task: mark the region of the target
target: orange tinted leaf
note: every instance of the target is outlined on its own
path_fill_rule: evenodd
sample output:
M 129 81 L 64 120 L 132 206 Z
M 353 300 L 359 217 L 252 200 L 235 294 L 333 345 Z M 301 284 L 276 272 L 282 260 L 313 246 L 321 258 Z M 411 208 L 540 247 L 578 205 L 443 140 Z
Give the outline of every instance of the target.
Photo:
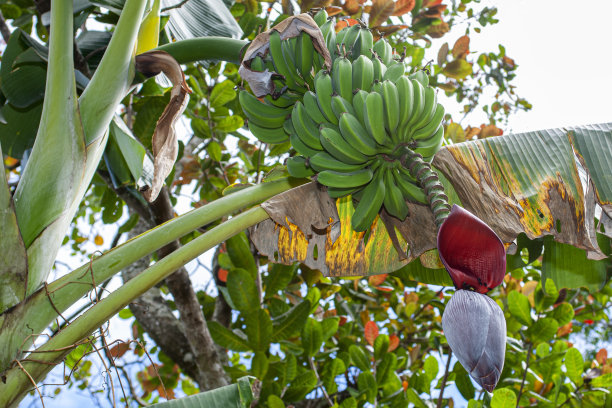
M 562 326 L 558 329 L 557 334 L 558 337 L 562 337 L 568 335 L 572 332 L 572 323 L 570 322 L 565 325 Z
M 394 334 L 389 337 L 389 343 L 388 352 L 391 352 L 398 348 L 400 342 L 399 337 Z
M 430 269 L 438 269 L 445 268 L 441 261 L 438 252 L 435 248 L 431 250 L 427 251 L 420 255 L 420 260 L 423 266 Z
M 446 22 L 442 21 L 438 24 L 433 24 L 428 26 L 427 30 L 427 34 L 433 38 L 440 38 L 446 34 L 450 29 L 449 25 Z
M 379 333 L 379 330 L 375 322 L 371 321 L 369 321 L 365 324 L 365 328 L 364 330 L 365 334 L 365 338 L 368 343 L 373 346 L 375 340 Z
M 360 9 L 360 3 L 356 0 L 346 0 L 343 6 L 344 9 L 348 15 L 352 15 L 358 13 Z
M 606 363 L 608 356 L 607 350 L 605 348 L 601 348 L 596 354 L 596 356 L 595 358 L 597 362 L 601 365 L 607 364 Z
M 5 166 L 8 167 L 12 167 L 16 166 L 19 162 L 19 160 L 11 157 L 9 156 L 7 156 L 4 161 Z
M 479 135 L 479 138 L 485 138 L 495 136 L 499 136 L 503 134 L 503 130 L 499 128 L 498 128 L 494 125 L 487 125 L 483 127 Z
M 218 271 L 218 277 L 221 282 L 226 282 L 227 280 L 228 271 L 225 269 L 220 268 Z
M 94 239 L 94 241 L 95 245 L 99 245 L 97 246 L 103 245 L 104 241 L 104 240 L 100 235 L 96 235 Z
M 326 11 L 330 17 L 334 16 L 342 12 L 344 10 L 340 7 L 334 6 L 330 6 L 325 8 Z
M 442 66 L 446 63 L 449 50 L 449 46 L 448 43 L 444 43 L 440 48 L 437 55 L 437 65 Z
M 502 59 L 503 63 L 509 67 L 510 68 L 514 68 L 516 65 L 514 60 L 506 56 L 505 55 Z
M 387 286 L 376 286 L 375 288 L 380 291 L 383 292 L 391 292 L 395 289 L 394 288 Z
M 439 5 L 442 3 L 442 0 L 425 0 L 422 5 L 422 8 L 428 8 Z
M 400 16 L 409 12 L 414 8 L 415 4 L 415 0 L 398 0 L 395 4 L 393 13 L 391 14 L 394 16 Z
M 400 30 L 408 29 L 410 27 L 407 25 L 387 25 L 385 26 L 380 26 L 376 27 L 376 31 L 377 31 L 386 36 L 387 36 Z
M 460 143 L 465 141 L 466 139 L 465 133 L 462 127 L 456 123 L 452 122 L 448 124 L 445 130 L 445 137 L 449 138 L 455 143 Z
M 409 383 L 407 381 L 403 381 L 402 383 L 402 387 L 404 392 L 408 389 Z
M 472 139 L 472 137 L 480 135 L 481 129 L 479 129 L 481 128 L 468 126 L 465 130 L 465 136 L 466 140 L 468 140 Z
M 469 52 L 469 47 L 470 39 L 467 35 L 463 35 L 465 36 L 460 37 L 455 43 L 452 50 L 452 54 L 455 59 L 464 58 Z
M 372 8 L 371 8 L 370 12 L 369 27 L 376 27 L 382 24 L 391 16 L 394 11 L 395 7 L 395 3 L 391 0 L 373 0 Z
M 419 17 L 424 18 L 437 19 L 441 19 L 441 17 L 442 13 L 446 10 L 447 6 L 448 5 L 435 5 L 428 8 L 422 12 L 420 13 Z
M 346 316 L 340 316 L 339 325 L 339 326 L 343 326 L 347 321 L 348 320 Z
M 118 343 L 109 350 L 110 355 L 114 358 L 118 358 L 124 355 L 130 348 L 130 343 L 123 342 L 119 342 L 121 343 Z
M 379 274 L 377 275 L 373 275 L 369 276 L 368 280 L 370 285 L 374 286 L 378 286 L 382 284 L 385 280 L 387 276 L 387 274 Z

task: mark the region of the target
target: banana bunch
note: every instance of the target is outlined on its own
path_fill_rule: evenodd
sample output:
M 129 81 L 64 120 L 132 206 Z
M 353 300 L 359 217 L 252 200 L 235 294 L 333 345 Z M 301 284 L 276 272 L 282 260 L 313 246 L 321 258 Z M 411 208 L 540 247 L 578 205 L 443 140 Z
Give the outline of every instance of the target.
M 313 17 L 320 28 L 333 61 L 331 71 L 324 69 L 323 59 L 314 49 L 310 38 L 305 32 L 291 39 L 281 40 L 279 34 L 273 31 L 270 37 L 270 53 L 252 61 L 251 68 L 273 70 L 282 76 L 277 85 L 282 92 L 259 99 L 243 90 L 240 94 L 240 101 L 249 121 L 249 127 L 255 136 L 267 143 L 281 143 L 289 140 L 297 154 L 287 160 L 288 173 L 296 177 L 309 177 L 315 175 L 318 182 L 327 186 L 329 195 L 336 198 L 350 195 L 357 201 L 351 224 L 355 231 L 364 231 L 369 228 L 382 206 L 391 215 L 403 221 L 408 213 L 407 200 L 427 204 L 427 198 L 418 182 L 400 162 L 405 146 L 422 155 L 425 161 L 431 161 L 443 142 L 444 130 L 442 123 L 445 111 L 438 102 L 434 89 L 428 85 L 428 76 L 423 70 L 408 76 L 404 63 L 395 59 L 391 45 L 383 38 L 374 43 L 371 31 L 357 24 L 335 32 L 335 19 L 329 19 L 323 9 Z
M 393 60 L 389 44 L 382 39 L 372 46 L 372 57 L 362 54 L 355 56 L 355 42 L 351 48 L 346 47 L 348 34 L 364 31 L 353 26 L 340 31 L 336 38 L 343 46 L 334 60 L 331 72 L 321 70 L 314 76 L 314 91 L 307 91 L 302 100 L 295 103 L 291 115 L 291 144 L 299 155 L 290 158 L 287 164 L 289 173 L 297 177 L 307 177 L 315 174 L 318 182 L 328 187 L 328 193 L 333 197 L 351 195 L 357 202 L 351 224 L 355 231 L 363 231 L 369 228 L 382 206 L 391 215 L 403 221 L 408 213 L 407 200 L 427 204 L 427 198 L 417 181 L 399 162 L 403 145 L 421 154 L 429 162 L 442 144 L 444 133 L 442 122 L 445 110 L 437 101 L 436 93 L 427 83 L 427 75 L 422 71 L 407 77 L 403 62 Z

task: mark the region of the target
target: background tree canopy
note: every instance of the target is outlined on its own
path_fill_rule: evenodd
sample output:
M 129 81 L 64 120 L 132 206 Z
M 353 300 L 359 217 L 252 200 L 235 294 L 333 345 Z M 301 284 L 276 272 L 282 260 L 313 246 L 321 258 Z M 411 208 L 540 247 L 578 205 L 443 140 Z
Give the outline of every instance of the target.
M 166 79 L 137 76 L 108 127 L 108 140 L 83 199 L 76 202 L 68 236 L 59 233 L 63 254 L 53 266 L 56 278 L 84 262 L 80 277 L 88 277 L 88 262 L 100 249 L 114 246 L 175 218 L 176 215 L 226 197 L 236 214 L 248 185 L 286 183 L 285 160 L 296 153 L 288 142 L 268 145 L 256 139 L 246 126 L 237 93 L 247 87 L 238 74 L 240 49 L 257 35 L 293 15 L 323 6 L 336 20 L 335 30 L 347 25 L 366 24 L 377 37 L 385 36 L 414 72 L 425 68 L 439 94 L 456 99 L 462 110 L 449 112 L 444 119 L 446 147 L 434 160 L 452 201 L 473 207 L 510 208 L 496 205 L 509 190 L 528 215 L 516 221 L 510 211 L 485 219 L 509 244 L 506 276 L 501 286 L 489 293 L 505 313 L 508 334 L 504 371 L 493 395 L 482 390 L 453 356 L 442 332 L 441 316 L 451 295 L 451 282 L 431 245 L 404 265 L 374 259 L 365 277 L 332 278 L 313 268 L 307 256 L 279 256 L 287 264 L 273 263 L 250 242 L 249 231 L 234 235 L 217 246 L 210 257 L 197 259 L 195 280 L 184 266 L 144 293 L 118 313 L 132 332 L 118 334 L 107 325 L 76 344 L 64 360 L 65 372 L 55 371 L 45 382 L 58 377 L 63 386 L 45 385 L 40 392 L 61 402 L 78 392 L 89 395 L 101 405 L 145 406 L 163 400 L 219 389 L 217 393 L 200 394 L 210 406 L 249 406 L 254 401 L 260 407 L 462 406 L 612 407 L 612 358 L 608 358 L 610 336 L 610 192 L 606 158 L 612 154 L 609 125 L 531 132 L 516 137 L 496 138 L 502 136 L 509 116 L 532 107 L 513 85 L 517 63 L 501 44 L 497 50 L 470 50 L 470 39 L 497 23 L 496 9 L 478 1 L 396 0 L 314 2 L 161 1 L 160 47 L 172 42 L 210 36 L 230 37 L 233 41 L 215 43 L 199 58 L 175 58 L 184 63 L 185 82 L 192 93 L 178 127 L 178 159 L 156 201 L 147 202 L 140 193 L 153 177 L 152 138 L 159 118 L 172 97 L 172 86 Z M 54 125 L 41 120 L 51 50 L 48 48 L 51 1 L 11 1 L 0 4 L 0 30 L 6 44 L 0 68 L 0 140 L 10 195 L 0 193 L 0 205 L 15 197 L 40 127 Z M 103 56 L 126 3 L 121 0 L 75 0 L 72 42 L 74 76 L 79 97 L 102 65 Z M 228 215 L 180 234 L 160 250 L 120 269 L 124 283 L 206 232 L 223 225 Z M 536 189 L 552 177 L 559 178 L 562 199 L 550 199 L 557 206 L 579 198 L 584 211 L 581 214 L 555 221 L 555 207 Z M 27 296 L 17 294 L 23 287 L 6 277 L 8 267 L 23 268 L 17 255 L 1 268 L 2 312 L 5 316 Z M 107 279 L 79 307 L 74 307 L 56 319 L 48 334 L 63 331 L 75 317 L 107 295 Z M 27 249 L 47 227 L 37 213 L 27 225 L 19 220 L 23 244 Z M 33 287 L 25 293 L 35 299 L 47 276 L 17 280 Z M 474 168 L 516 183 L 476 178 Z M 0 314 L 0 327 L 6 336 L 13 330 L 7 318 Z M 471 112 L 486 113 L 486 123 L 469 122 Z M 1 360 L 0 373 L 16 366 L 11 360 Z M 462 30 L 456 42 L 445 40 L 451 30 Z M 103 86 L 92 104 L 105 104 Z M 66 146 L 60 153 L 85 150 L 81 146 Z M 456 180 L 476 179 L 470 190 Z M 66 166 L 67 190 L 71 177 L 78 177 Z M 591 177 L 585 192 L 579 178 Z M 327 275 L 352 275 L 323 269 Z M 8 244 L 0 245 L 3 254 L 11 252 Z

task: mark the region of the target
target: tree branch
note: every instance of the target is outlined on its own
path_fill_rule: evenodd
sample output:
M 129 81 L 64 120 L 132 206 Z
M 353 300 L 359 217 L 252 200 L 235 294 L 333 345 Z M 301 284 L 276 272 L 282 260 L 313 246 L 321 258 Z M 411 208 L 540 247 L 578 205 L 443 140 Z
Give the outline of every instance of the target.
M 445 372 L 442 381 L 441 388 L 437 403 L 437 408 L 441 408 L 442 406 L 444 390 L 445 390 L 447 380 L 449 373 L 450 364 L 452 356 L 452 351 L 449 351 L 448 356 L 447 362 L 445 368 Z
M 525 383 L 526 379 L 527 372 L 529 367 L 530 359 L 530 355 L 532 351 L 533 345 L 534 344 L 530 342 L 528 347 L 526 359 L 526 365 L 521 383 L 521 384 L 517 398 L 517 408 L 519 407 L 520 399 L 521 398 Z
M 8 43 L 9 39 L 10 39 L 11 33 L 9 28 L 3 16 L 1 10 L 0 13 L 0 32 L 2 36 L 5 43 Z

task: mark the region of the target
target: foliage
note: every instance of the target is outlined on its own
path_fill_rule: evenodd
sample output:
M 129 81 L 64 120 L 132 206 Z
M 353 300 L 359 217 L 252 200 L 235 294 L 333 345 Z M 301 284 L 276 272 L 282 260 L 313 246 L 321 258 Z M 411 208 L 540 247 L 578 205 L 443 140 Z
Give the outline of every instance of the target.
M 361 279 L 330 279 L 304 265 L 273 264 L 253 253 L 244 234 L 219 246 L 211 270 L 217 290 L 196 293 L 213 340 L 228 355 L 224 370 L 234 383 L 247 374 L 260 380 L 259 406 L 280 407 L 287 405 L 356 407 L 368 404 L 395 407 L 461 404 L 461 398 L 476 406 L 520 406 L 610 406 L 612 365 L 605 348 L 586 349 L 588 345 L 609 339 L 610 282 L 599 291 L 557 289 L 551 278 L 560 258 L 541 257 L 533 248 L 556 245 L 543 239 L 521 241 L 517 255 L 508 257 L 509 271 L 502 286 L 492 294 L 506 315 L 509 339 L 504 370 L 497 390 L 492 396 L 477 389 L 461 365 L 453 363 L 441 327 L 441 315 L 452 292 L 437 286 L 419 283 L 414 277 L 436 271 L 422 266 L 425 257 L 393 273 Z M 496 22 L 494 8 L 484 7 L 477 1 L 443 2 L 439 0 L 377 0 L 370 3 L 349 0 L 330 10 L 348 18 L 361 20 L 387 37 L 397 50 L 404 53 L 415 71 L 425 65 L 430 71 L 430 83 L 462 103 L 465 109 L 446 118 L 446 136 L 453 142 L 501 135 L 507 117 L 517 110 L 530 110 L 530 104 L 516 93 L 513 81 L 517 64 L 502 48 L 471 55 L 468 40 Z M 218 199 L 234 184 L 259 183 L 266 174 L 269 180 L 285 173 L 278 167 L 291 151 L 289 143 L 269 146 L 255 140 L 246 130 L 236 88 L 242 86 L 236 64 L 219 62 L 207 66 L 197 63 L 186 64 L 186 81 L 193 92 L 184 115 L 189 137 L 181 141 L 178 164 L 167 180 L 172 205 L 183 195 L 189 195 L 190 205 L 196 208 Z M 2 97 L 0 137 L 12 193 L 21 175 L 38 129 L 48 55 L 45 3 L 12 2 L 0 5 L 4 17 L 16 28 L 4 53 L 0 75 Z M 141 202 L 138 189 L 145 182 L 128 167 L 138 162 L 146 179 L 148 156 L 138 154 L 129 159 L 119 132 L 110 134 L 121 148 L 119 157 L 110 142 L 64 243 L 84 260 L 105 243 L 100 235 L 77 227 L 82 222 L 112 229 L 119 237 L 137 224 L 133 201 Z M 128 308 L 118 314 L 132 322 L 132 339 L 144 347 L 108 348 L 120 371 L 134 362 L 138 372 L 130 376 L 134 386 L 123 398 L 155 402 L 167 395 L 190 395 L 199 390 L 181 367 L 153 342 Z M 76 40 L 75 78 L 79 94 L 97 68 L 123 2 L 86 2 L 75 13 L 75 28 L 92 19 L 107 25 L 109 31 L 79 31 Z M 134 135 L 134 152 L 150 148 L 154 127 L 170 96 L 170 89 L 155 79 L 147 79 L 123 100 L 120 118 Z M 292 2 L 271 3 L 242 0 L 230 8 L 247 41 L 253 39 L 260 28 L 272 26 L 294 12 Z M 65 364 L 74 369 L 68 385 L 87 389 L 91 376 L 100 375 L 91 367 L 96 355 L 91 345 L 103 345 L 103 338 L 95 338 L 69 354 Z M 485 110 L 490 123 L 466 123 L 469 114 L 479 108 Z M 451 30 L 466 30 L 451 48 L 443 36 Z M 230 307 L 226 323 L 216 320 L 215 313 L 224 304 Z M 198 230 L 181 237 L 183 245 L 201 235 Z M 305 0 L 299 3 L 303 11 L 322 4 Z M 487 89 L 497 96 L 492 102 L 480 99 Z M 162 302 L 176 313 L 176 299 Z M 21 67 L 16 75 L 6 67 Z M 438 56 L 434 62 L 427 59 L 432 52 Z M 450 397 L 445 388 L 457 389 Z M 161 44 L 170 40 L 163 34 Z M 220 224 L 216 220 L 204 228 Z

